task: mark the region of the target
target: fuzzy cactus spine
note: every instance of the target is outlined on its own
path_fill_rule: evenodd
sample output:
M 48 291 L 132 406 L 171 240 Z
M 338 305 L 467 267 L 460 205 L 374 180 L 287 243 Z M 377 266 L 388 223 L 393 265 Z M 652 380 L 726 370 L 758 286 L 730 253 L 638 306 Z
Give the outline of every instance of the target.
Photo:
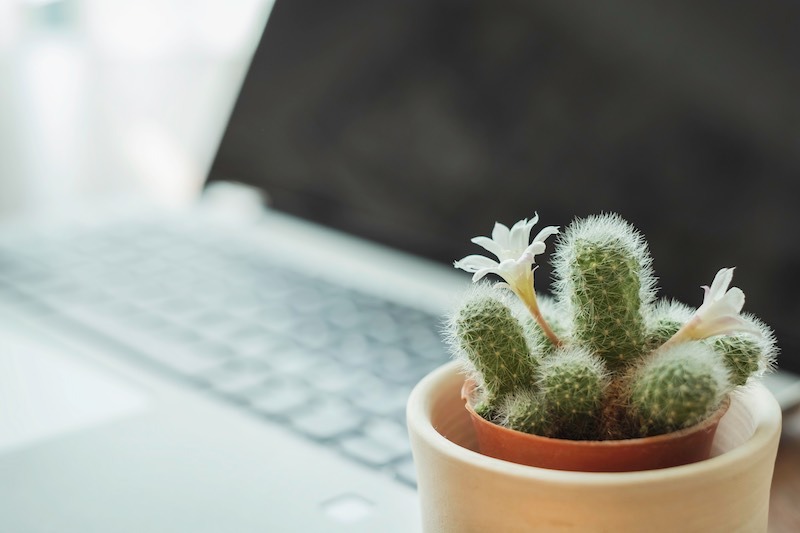
M 733 387 L 726 367 L 710 346 L 700 341 L 693 341 L 676 345 L 651 354 L 634 373 L 630 382 L 629 411 L 635 420 L 639 435 L 644 436 L 665 433 L 693 425 L 711 414 L 720 404 L 723 398 Z
M 558 246 L 554 261 L 558 296 L 573 312 L 575 338 L 604 360 L 610 369 L 618 369 L 638 359 L 645 348 L 645 326 L 641 308 L 652 300 L 654 279 L 650 271 L 650 259 L 644 239 L 632 226 L 615 215 L 600 215 L 577 221 L 570 226 Z
M 526 387 L 535 380 L 536 361 L 530 354 L 525 333 L 520 322 L 499 293 L 489 287 L 482 287 L 467 298 L 453 318 L 451 328 L 459 350 L 474 369 L 484 393 L 481 403 L 476 409 L 485 413 L 497 408 L 500 401 L 507 395 Z
M 498 410 L 498 417 L 500 424 L 511 429 L 528 433 L 546 436 L 551 436 L 554 422 L 545 407 L 542 397 L 534 390 L 528 389 L 519 391 L 506 397 Z
M 774 367 L 777 353 L 777 346 L 772 330 L 757 318 L 747 314 L 746 318 L 761 334 L 757 336 L 744 334 L 716 337 L 711 343 L 716 352 L 721 355 L 730 372 L 733 383 L 738 386 L 746 384 L 749 378 L 753 376 L 759 376 Z
M 677 301 L 665 299 L 658 302 L 649 309 L 647 315 L 645 341 L 645 353 L 651 353 L 665 343 L 678 332 L 683 325 L 691 318 L 693 311 L 691 308 Z
M 585 349 L 572 347 L 560 349 L 550 357 L 543 361 L 539 368 L 536 386 L 540 393 L 542 408 L 553 422 L 554 429 L 549 436 L 579 440 L 594 438 L 597 432 L 605 394 L 610 380 L 603 361 L 598 357 Z

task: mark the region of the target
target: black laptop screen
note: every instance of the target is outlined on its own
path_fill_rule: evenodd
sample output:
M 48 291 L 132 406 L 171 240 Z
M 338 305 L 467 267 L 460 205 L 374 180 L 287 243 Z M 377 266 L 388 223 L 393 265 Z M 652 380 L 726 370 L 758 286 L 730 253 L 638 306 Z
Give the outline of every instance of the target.
M 737 266 L 735 282 L 748 296 L 746 307 L 776 328 L 782 349 L 781 365 L 800 372 L 800 304 L 800 251 L 797 179 L 800 168 L 800 61 L 800 35 L 783 22 L 800 16 L 800 8 L 789 3 L 762 9 L 758 2 L 737 2 L 737 9 L 684 6 L 652 2 L 594 3 L 577 11 L 560 2 L 537 3 L 509 0 L 344 0 L 336 2 L 295 0 L 277 1 L 233 111 L 208 179 L 240 181 L 263 188 L 275 208 L 445 263 L 477 251 L 468 238 L 489 232 L 494 220 L 510 223 L 539 211 L 542 224 L 564 226 L 574 217 L 614 210 L 640 228 L 649 241 L 663 294 L 696 306 L 703 300 L 700 285 L 709 284 L 720 267 Z M 544 287 L 549 274 L 546 264 L 536 277 Z

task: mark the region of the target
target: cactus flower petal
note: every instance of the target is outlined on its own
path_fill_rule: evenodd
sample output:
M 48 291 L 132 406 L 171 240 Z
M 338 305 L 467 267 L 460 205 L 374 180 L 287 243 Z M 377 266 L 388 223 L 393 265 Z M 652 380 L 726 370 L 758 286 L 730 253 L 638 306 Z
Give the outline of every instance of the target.
M 559 230 L 557 226 L 547 226 L 540 231 L 533 239 L 533 245 L 540 241 L 543 245 L 544 242 L 549 236 L 554 235 L 559 233 Z
M 468 272 L 474 273 L 472 280 L 474 283 L 490 273 L 497 273 L 498 263 L 486 257 L 479 255 L 470 255 L 454 263 L 454 266 Z
M 705 290 L 704 306 L 707 302 L 711 302 L 719 300 L 725 295 L 729 286 L 732 281 L 734 268 L 722 268 L 717 273 L 712 283 L 711 287 L 705 286 L 701 287 Z
M 471 242 L 475 243 L 482 247 L 489 252 L 498 257 L 502 254 L 502 248 L 500 244 L 490 238 L 481 236 L 471 239 Z
M 510 231 L 509 240 L 510 247 L 518 249 L 527 247 L 530 240 L 530 233 L 533 227 L 538 221 L 538 214 L 535 214 L 533 218 L 529 221 L 527 219 L 523 219 L 514 224 Z
M 711 286 L 703 286 L 704 294 L 704 300 L 698 312 L 704 311 L 714 306 L 720 307 L 721 306 L 730 309 L 735 313 L 740 312 L 744 302 L 744 295 L 742 291 L 735 287 L 728 290 L 730 284 L 733 276 L 733 268 L 724 268 L 719 270 L 714 279 Z
M 703 286 L 704 292 L 704 301 L 687 323 L 670 339 L 670 343 L 687 340 L 697 340 L 719 335 L 724 335 L 736 333 L 747 333 L 757 336 L 762 336 L 761 330 L 740 315 L 745 299 L 744 293 L 737 287 L 729 288 L 733 275 L 733 268 L 723 268 L 718 271 L 711 286 Z
M 507 248 L 509 240 L 510 235 L 510 231 L 508 227 L 501 223 L 496 222 L 492 232 L 492 236 L 491 239 L 497 243 L 501 248 Z
M 743 332 L 760 335 L 760 330 L 751 324 L 740 315 L 745 299 L 745 295 L 739 288 L 735 287 L 728 289 L 733 277 L 733 268 L 723 268 L 718 271 L 711 286 L 704 286 L 704 301 L 690 321 L 690 325 L 694 320 L 693 338 L 698 339 L 705 338 L 716 335 Z

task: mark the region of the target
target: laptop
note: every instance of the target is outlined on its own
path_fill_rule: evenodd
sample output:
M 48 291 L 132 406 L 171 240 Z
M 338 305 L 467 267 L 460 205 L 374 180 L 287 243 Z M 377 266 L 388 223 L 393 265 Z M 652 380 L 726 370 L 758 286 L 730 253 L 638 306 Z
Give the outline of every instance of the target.
M 696 58 L 654 74 L 650 61 L 665 59 L 656 34 L 643 38 L 605 11 L 596 13 L 596 24 L 562 7 L 534 7 L 515 2 L 276 1 L 208 173 L 206 192 L 191 209 L 168 211 L 140 205 L 94 205 L 74 221 L 34 220 L 2 228 L 0 241 L 0 529 L 11 531 L 236 531 L 414 531 L 420 529 L 413 466 L 404 427 L 404 399 L 418 379 L 448 359 L 439 337 L 440 318 L 470 281 L 449 263 L 472 252 L 468 238 L 486 233 L 496 219 L 508 223 L 538 211 L 544 224 L 565 225 L 575 216 L 615 210 L 639 227 L 649 240 L 664 294 L 698 306 L 703 285 L 720 266 L 735 266 L 750 309 L 775 327 L 783 350 L 779 365 L 798 372 L 796 321 L 796 240 L 774 232 L 797 221 L 788 179 L 800 166 L 792 150 L 780 144 L 783 122 L 758 120 L 774 106 L 795 110 L 795 102 L 764 100 L 762 110 L 735 109 L 737 95 L 697 77 Z M 779 96 L 792 79 L 767 72 L 752 89 Z M 672 20 L 682 45 L 698 36 L 676 16 Z M 537 287 L 546 291 L 547 263 L 537 273 Z M 796 391 L 796 379 L 781 373 L 786 392 Z M 724 45 L 742 40 L 723 31 L 716 36 Z M 632 40 L 606 39 L 606 26 Z M 745 62 L 738 65 L 748 74 L 762 67 Z M 575 25 L 595 29 L 576 37 Z M 625 55 L 632 41 L 641 55 Z

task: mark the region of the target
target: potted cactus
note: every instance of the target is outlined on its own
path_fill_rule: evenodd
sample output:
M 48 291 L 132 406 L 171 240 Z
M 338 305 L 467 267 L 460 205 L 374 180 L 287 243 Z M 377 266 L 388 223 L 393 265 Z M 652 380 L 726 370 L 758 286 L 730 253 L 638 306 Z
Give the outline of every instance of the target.
M 473 255 L 456 262 L 455 266 L 473 273 L 473 284 L 449 318 L 447 332 L 455 360 L 430 373 L 414 388 L 408 401 L 407 420 L 417 474 L 423 529 L 429 532 L 529 531 L 704 532 L 767 531 L 769 492 L 781 428 L 781 409 L 767 389 L 755 379 L 773 365 L 777 346 L 771 330 L 755 317 L 741 313 L 745 294 L 730 286 L 734 269 L 720 269 L 697 310 L 674 301 L 658 300 L 645 239 L 629 224 L 613 213 L 574 221 L 558 239 L 554 256 L 554 298 L 535 294 L 534 259 L 545 251 L 545 241 L 560 231 L 548 226 L 529 239 L 538 216 L 507 227 L 497 223 L 491 236 L 472 239 L 498 259 Z M 494 285 L 483 279 L 491 273 L 502 279 Z
M 497 261 L 475 254 L 456 262 L 454 266 L 473 273 L 475 285 L 449 319 L 448 336 L 450 347 L 469 378 L 464 391 L 483 453 L 535 466 L 584 471 L 645 470 L 693 462 L 708 457 L 717 422 L 724 413 L 731 393 L 772 366 L 777 347 L 771 330 L 754 316 L 741 314 L 745 294 L 738 288 L 729 288 L 734 268 L 722 268 L 705 291 L 704 301 L 696 311 L 679 302 L 656 299 L 656 282 L 645 240 L 635 228 L 617 215 L 606 214 L 573 221 L 557 242 L 554 257 L 554 297 L 537 296 L 533 278 L 535 257 L 545 251 L 545 239 L 560 232 L 553 226 L 545 227 L 530 242 L 530 234 L 539 217 L 520 221 L 510 228 L 496 223 L 491 237 L 476 237 L 472 241 L 497 256 Z M 481 280 L 491 273 L 503 279 L 492 285 Z

